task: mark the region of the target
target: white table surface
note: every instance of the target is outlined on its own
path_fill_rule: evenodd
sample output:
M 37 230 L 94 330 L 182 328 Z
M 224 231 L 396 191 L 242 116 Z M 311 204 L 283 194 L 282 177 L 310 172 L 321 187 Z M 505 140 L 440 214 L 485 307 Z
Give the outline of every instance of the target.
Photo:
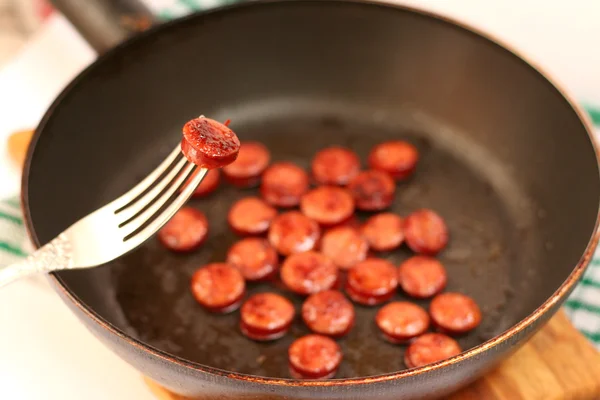
M 0 291 L 0 399 L 92 400 L 123 399 L 149 400 L 153 398 L 141 379 L 139 374 L 96 341 L 44 282 L 32 280 L 17 283 Z M 404 0 L 403 3 L 424 7 L 461 20 L 487 31 L 518 48 L 556 77 L 579 99 L 600 105 L 600 2 L 595 0 L 556 1 L 552 0 L 503 0 L 492 7 L 490 2 L 478 0 Z M 13 61 L 0 71 L 0 154 L 4 154 L 6 138 L 11 131 L 35 126 L 55 96 L 79 71 L 94 59 L 94 54 L 62 17 L 55 15 Z M 19 172 L 13 168 L 5 157 L 0 157 L 0 197 L 17 194 L 19 187 Z

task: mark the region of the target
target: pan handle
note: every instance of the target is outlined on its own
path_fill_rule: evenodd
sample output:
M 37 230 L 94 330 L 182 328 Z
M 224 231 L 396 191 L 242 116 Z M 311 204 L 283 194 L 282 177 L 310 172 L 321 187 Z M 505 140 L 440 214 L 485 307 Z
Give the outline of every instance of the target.
M 100 54 L 105 52 L 133 34 L 145 30 L 157 22 L 150 10 L 139 0 L 50 0 L 55 8 L 63 13 L 90 45 Z

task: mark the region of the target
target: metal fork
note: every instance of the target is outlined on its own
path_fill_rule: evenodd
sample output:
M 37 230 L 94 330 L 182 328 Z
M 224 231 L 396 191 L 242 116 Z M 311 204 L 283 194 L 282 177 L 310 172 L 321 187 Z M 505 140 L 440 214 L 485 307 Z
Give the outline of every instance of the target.
M 106 263 L 123 255 L 139 246 L 159 230 L 186 202 L 207 173 L 207 169 L 201 168 L 189 183 L 181 188 L 198 168 L 184 157 L 178 145 L 159 166 L 134 187 L 118 198 L 76 222 L 55 238 L 22 261 L 0 269 L 0 287 L 31 274 L 71 269 L 90 268 Z

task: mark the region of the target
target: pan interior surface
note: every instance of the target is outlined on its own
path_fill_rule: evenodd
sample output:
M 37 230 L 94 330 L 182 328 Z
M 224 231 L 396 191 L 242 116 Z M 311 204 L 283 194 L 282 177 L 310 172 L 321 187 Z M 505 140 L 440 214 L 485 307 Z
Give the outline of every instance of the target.
M 306 168 L 315 152 L 328 145 L 344 145 L 358 152 L 364 164 L 370 147 L 384 140 L 405 139 L 417 145 L 422 157 L 414 178 L 399 184 L 392 210 L 403 216 L 420 207 L 433 208 L 447 220 L 452 241 L 439 258 L 449 270 L 448 289 L 469 294 L 480 304 L 484 315 L 481 327 L 458 339 L 465 351 L 510 328 L 545 302 L 571 273 L 593 233 L 600 193 L 595 152 L 579 118 L 560 94 L 532 68 L 499 46 L 454 25 L 406 10 L 365 3 L 300 1 L 258 4 L 185 19 L 132 42 L 103 58 L 72 85 L 42 124 L 29 169 L 27 200 L 35 235 L 43 244 L 71 223 L 121 194 L 152 169 L 177 144 L 183 122 L 200 114 L 221 120 L 230 119 L 241 140 L 260 140 L 271 150 L 274 160 L 291 160 Z M 287 377 L 287 349 L 293 338 L 308 332 L 298 317 L 287 337 L 272 343 L 255 343 L 243 337 L 238 328 L 239 312 L 221 316 L 205 313 L 190 294 L 190 275 L 204 263 L 224 260 L 227 249 L 237 238 L 226 225 L 227 210 L 235 200 L 258 191 L 235 189 L 224 183 L 212 196 L 189 202 L 209 216 L 209 239 L 201 249 L 187 256 L 170 253 L 153 238 L 139 249 L 100 269 L 59 273 L 64 285 L 86 306 L 115 327 L 160 350 L 200 364 L 253 375 Z M 404 347 L 389 345 L 379 336 L 373 321 L 376 308 L 357 307 L 357 324 L 351 333 L 339 342 L 345 354 L 338 378 L 368 376 L 401 370 Z M 382 256 L 397 263 L 411 255 L 406 248 Z M 282 289 L 271 285 L 250 285 L 249 293 Z M 300 310 L 301 299 L 286 292 Z

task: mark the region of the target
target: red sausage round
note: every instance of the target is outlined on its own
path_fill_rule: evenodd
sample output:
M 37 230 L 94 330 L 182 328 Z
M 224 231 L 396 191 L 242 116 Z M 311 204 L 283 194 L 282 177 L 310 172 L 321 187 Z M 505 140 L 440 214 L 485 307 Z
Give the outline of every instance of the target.
M 389 174 L 381 171 L 373 170 L 368 170 L 360 173 L 350 181 L 348 188 L 354 197 L 356 208 L 365 211 L 379 211 L 387 208 L 393 203 L 395 192 L 395 183 Z
M 368 244 L 365 238 L 360 234 L 358 230 L 348 226 L 341 226 L 329 230 L 324 234 L 320 244 L 320 248 L 321 252 L 333 260 L 336 265 L 342 269 L 347 270 L 351 268 L 358 263 L 366 259 L 368 251 Z
M 447 281 L 447 275 L 444 266 L 437 260 L 433 258 L 425 256 L 414 256 L 402 262 L 398 269 L 398 277 L 399 283 L 404 292 L 412 297 L 419 298 L 427 298 L 435 295 L 442 291 L 446 285 Z
M 431 210 L 426 209 L 422 209 L 414 212 L 405 219 L 404 228 L 405 239 L 407 244 L 414 252 L 429 255 L 436 255 L 446 246 L 449 239 L 448 229 L 443 219 L 437 214 Z
M 415 368 L 447 359 L 461 353 L 462 351 L 458 343 L 453 339 L 443 334 L 437 333 L 426 333 L 414 340 L 407 349 L 404 356 L 404 361 L 407 368 Z
M 257 186 L 260 181 L 260 177 L 270 162 L 270 152 L 264 145 L 258 142 L 249 141 L 242 142 L 237 159 L 232 163 L 222 168 L 223 172 L 227 180 L 234 185 L 240 187 L 250 187 Z
M 228 222 L 233 231 L 240 235 L 260 235 L 266 233 L 277 214 L 276 209 L 266 203 L 261 199 L 257 197 L 247 197 L 239 200 L 230 208 L 228 215 Z
M 404 240 L 403 219 L 397 215 L 392 213 L 382 213 L 373 216 L 368 219 L 362 227 L 361 232 L 369 244 L 370 248 L 376 251 L 390 251 L 399 247 Z
M 463 294 L 449 292 L 440 294 L 432 299 L 429 310 L 431 318 L 435 326 L 441 331 L 451 334 L 460 334 L 465 333 L 475 328 L 480 324 L 482 317 L 480 309 L 473 299 Z
M 348 219 L 353 215 L 354 209 L 354 201 L 351 194 L 345 189 L 332 186 L 322 186 L 308 192 L 301 197 L 300 208 L 305 215 L 324 226 L 331 226 L 339 224 Z
M 288 349 L 290 373 L 293 378 L 300 379 L 331 379 L 336 373 L 342 360 L 342 352 L 338 344 L 333 340 L 325 336 L 315 334 L 311 334 L 302 337 L 294 341 Z
M 346 291 L 350 298 L 358 303 L 366 305 L 374 305 L 382 303 L 390 299 L 393 295 L 398 285 L 395 267 L 389 262 L 383 259 L 371 258 L 356 265 L 349 271 L 346 283 Z
M 317 183 L 325 185 L 337 185 L 341 186 L 346 185 L 360 172 L 360 161 L 357 155 L 352 151 L 342 147 L 335 146 L 323 149 L 318 152 L 313 159 L 311 166 L 313 178 Z
M 268 203 L 278 207 L 288 208 L 298 206 L 302 195 L 308 191 L 309 185 L 309 181 L 307 173 L 301 168 L 294 164 L 287 162 L 279 162 L 271 165 L 263 174 L 260 190 L 263 197 Z
M 245 238 L 234 244 L 229 250 L 227 256 L 227 263 L 237 268 L 246 280 L 253 281 L 265 280 L 272 276 L 276 270 L 278 263 L 278 255 L 276 251 L 266 239 L 258 238 Z
M 205 216 L 202 212 L 191 207 L 183 207 L 158 231 L 158 238 L 164 246 L 173 251 L 178 252 L 187 252 L 196 249 L 203 243 L 207 236 L 208 232 L 208 222 Z
M 382 143 L 374 147 L 369 154 L 368 159 L 368 163 L 370 168 L 383 171 L 389 174 L 396 180 L 403 180 L 412 175 L 416 167 L 419 157 L 417 149 L 411 144 L 407 142 L 398 140 L 399 141 L 390 141 Z
M 245 283 L 242 275 L 236 268 L 224 263 L 212 263 L 204 266 L 197 270 L 192 277 L 191 287 L 193 295 L 199 303 L 210 311 L 214 312 L 225 313 L 237 309 L 245 292 Z
M 323 254 L 313 251 L 291 254 L 283 263 L 280 272 L 281 278 L 286 287 L 298 294 L 303 295 L 308 295 L 330 289 L 338 282 L 338 269 L 333 262 Z
M 315 246 L 320 236 L 320 230 L 318 224 L 301 213 L 297 211 L 293 211 L 281 214 L 274 219 L 268 233 L 268 238 L 270 242 L 280 254 L 287 256 L 288 255 L 312 250 Z
M 200 117 L 191 120 L 184 125 L 183 130 L 183 138 L 181 144 L 182 152 L 189 161 L 201 167 L 211 169 L 223 167 L 233 162 L 237 158 L 240 147 L 240 141 L 232 130 L 217 121 L 204 117 Z
M 424 333 L 428 329 L 430 322 L 429 316 L 425 310 L 417 305 L 409 302 L 398 302 L 390 303 L 381 308 L 376 315 L 376 324 L 382 332 L 385 339 L 392 343 L 396 344 L 405 342 Z
M 289 300 L 275 293 L 260 293 L 252 296 L 244 303 L 241 309 L 240 314 L 241 319 L 240 326 L 242 333 L 249 338 L 258 341 L 266 341 L 278 339 L 286 334 L 291 324 L 295 314 L 294 306 Z
M 213 169 L 208 171 L 201 182 L 197 187 L 193 193 L 191 197 L 197 198 L 206 196 L 210 194 L 216 190 L 220 182 L 220 171 L 217 169 Z M 190 182 L 199 171 L 198 168 L 186 182 L 186 186 Z
M 336 337 L 340 337 L 348 333 L 354 324 L 355 316 L 354 308 L 352 304 L 341 292 L 334 290 L 326 290 L 312 295 L 307 298 L 303 304 L 302 309 L 302 317 L 306 325 L 315 333 Z

